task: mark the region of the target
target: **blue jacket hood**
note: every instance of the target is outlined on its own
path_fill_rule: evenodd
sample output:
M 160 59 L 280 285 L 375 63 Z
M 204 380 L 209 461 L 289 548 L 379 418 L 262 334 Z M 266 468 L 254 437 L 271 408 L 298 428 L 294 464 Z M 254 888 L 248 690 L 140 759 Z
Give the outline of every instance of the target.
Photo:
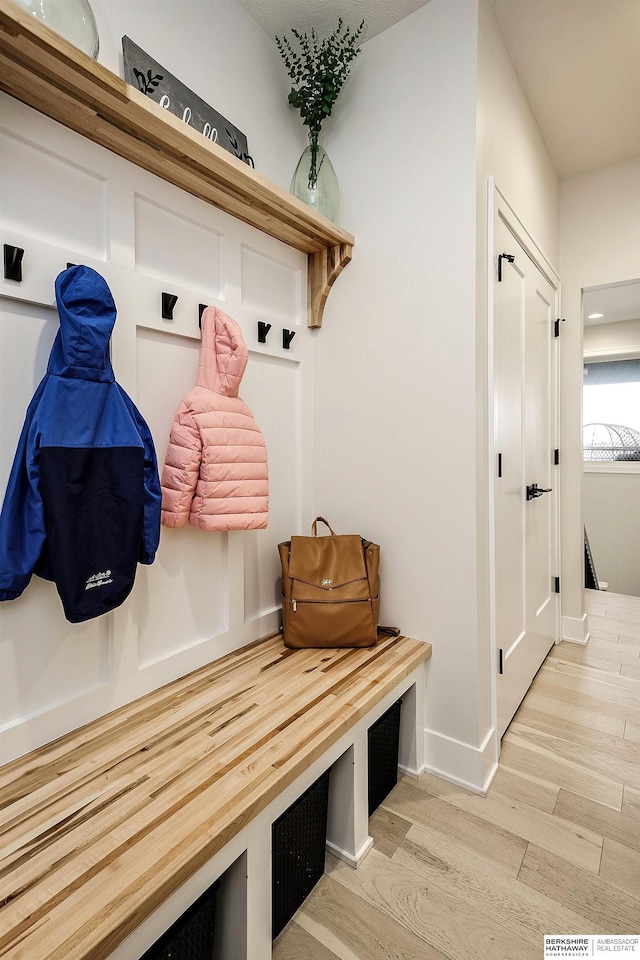
M 115 379 L 109 355 L 109 344 L 117 313 L 111 292 L 104 278 L 93 269 L 83 265 L 76 265 L 64 271 L 56 278 L 55 287 L 60 326 L 50 354 L 47 372 L 61 377 L 108 382 Z

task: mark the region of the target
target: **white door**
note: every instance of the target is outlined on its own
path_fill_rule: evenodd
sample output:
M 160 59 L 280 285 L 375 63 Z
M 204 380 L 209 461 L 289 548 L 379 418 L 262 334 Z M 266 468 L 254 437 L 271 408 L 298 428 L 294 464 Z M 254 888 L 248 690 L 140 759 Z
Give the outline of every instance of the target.
M 498 733 L 501 738 L 556 637 L 558 591 L 556 507 L 558 501 L 556 455 L 556 290 L 498 215 L 495 234 L 496 278 L 494 286 L 494 435 L 496 460 L 495 501 L 495 618 L 498 655 L 497 708 Z

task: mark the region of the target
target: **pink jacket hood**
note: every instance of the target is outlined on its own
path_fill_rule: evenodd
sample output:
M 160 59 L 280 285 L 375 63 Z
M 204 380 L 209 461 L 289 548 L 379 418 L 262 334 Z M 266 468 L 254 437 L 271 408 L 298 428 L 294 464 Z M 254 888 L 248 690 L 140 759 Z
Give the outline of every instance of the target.
M 230 397 L 238 397 L 240 384 L 248 361 L 248 351 L 238 324 L 216 307 L 210 306 L 205 309 L 202 316 L 202 341 L 197 378 L 197 385 L 214 391 L 219 394 Z

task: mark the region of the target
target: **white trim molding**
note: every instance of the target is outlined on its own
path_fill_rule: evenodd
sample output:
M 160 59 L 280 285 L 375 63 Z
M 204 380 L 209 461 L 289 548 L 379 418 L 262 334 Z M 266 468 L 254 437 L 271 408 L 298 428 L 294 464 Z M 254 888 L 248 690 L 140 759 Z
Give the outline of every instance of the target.
M 418 780 L 428 771 L 428 767 L 426 763 L 422 763 L 419 768 L 415 768 L 406 766 L 399 762 L 398 767 L 399 773 L 412 779 Z
M 580 618 L 574 618 L 566 616 L 562 616 L 562 640 L 583 645 L 587 643 L 589 636 L 587 621 L 587 615 L 586 613 Z
M 498 768 L 497 755 L 498 749 L 496 728 L 491 726 L 480 746 L 476 747 L 430 729 L 425 729 L 425 765 L 428 772 L 477 794 L 485 796 Z
M 585 361 L 589 362 L 608 361 L 618 359 L 636 359 L 640 358 L 640 345 L 629 345 L 627 346 L 620 346 L 583 351 L 583 357 Z
M 640 461 L 588 461 L 584 460 L 584 473 L 615 474 L 640 474 Z
M 374 839 L 369 835 L 355 855 L 328 840 L 326 842 L 326 849 L 337 858 L 345 862 L 354 869 L 358 867 L 372 848 L 374 844 Z

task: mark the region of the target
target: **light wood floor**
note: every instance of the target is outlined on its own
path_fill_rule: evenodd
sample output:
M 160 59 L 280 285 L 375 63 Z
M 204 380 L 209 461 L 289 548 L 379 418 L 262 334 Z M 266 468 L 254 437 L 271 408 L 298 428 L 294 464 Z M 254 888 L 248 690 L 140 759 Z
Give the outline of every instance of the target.
M 640 599 L 590 591 L 587 602 L 591 638 L 586 646 L 562 643 L 552 649 L 504 737 L 500 767 L 487 798 L 478 797 L 428 774 L 420 782 L 402 779 L 370 822 L 376 845 L 357 871 L 329 856 L 325 875 L 274 945 L 273 960 L 516 960 L 543 957 L 543 934 L 640 934 Z

